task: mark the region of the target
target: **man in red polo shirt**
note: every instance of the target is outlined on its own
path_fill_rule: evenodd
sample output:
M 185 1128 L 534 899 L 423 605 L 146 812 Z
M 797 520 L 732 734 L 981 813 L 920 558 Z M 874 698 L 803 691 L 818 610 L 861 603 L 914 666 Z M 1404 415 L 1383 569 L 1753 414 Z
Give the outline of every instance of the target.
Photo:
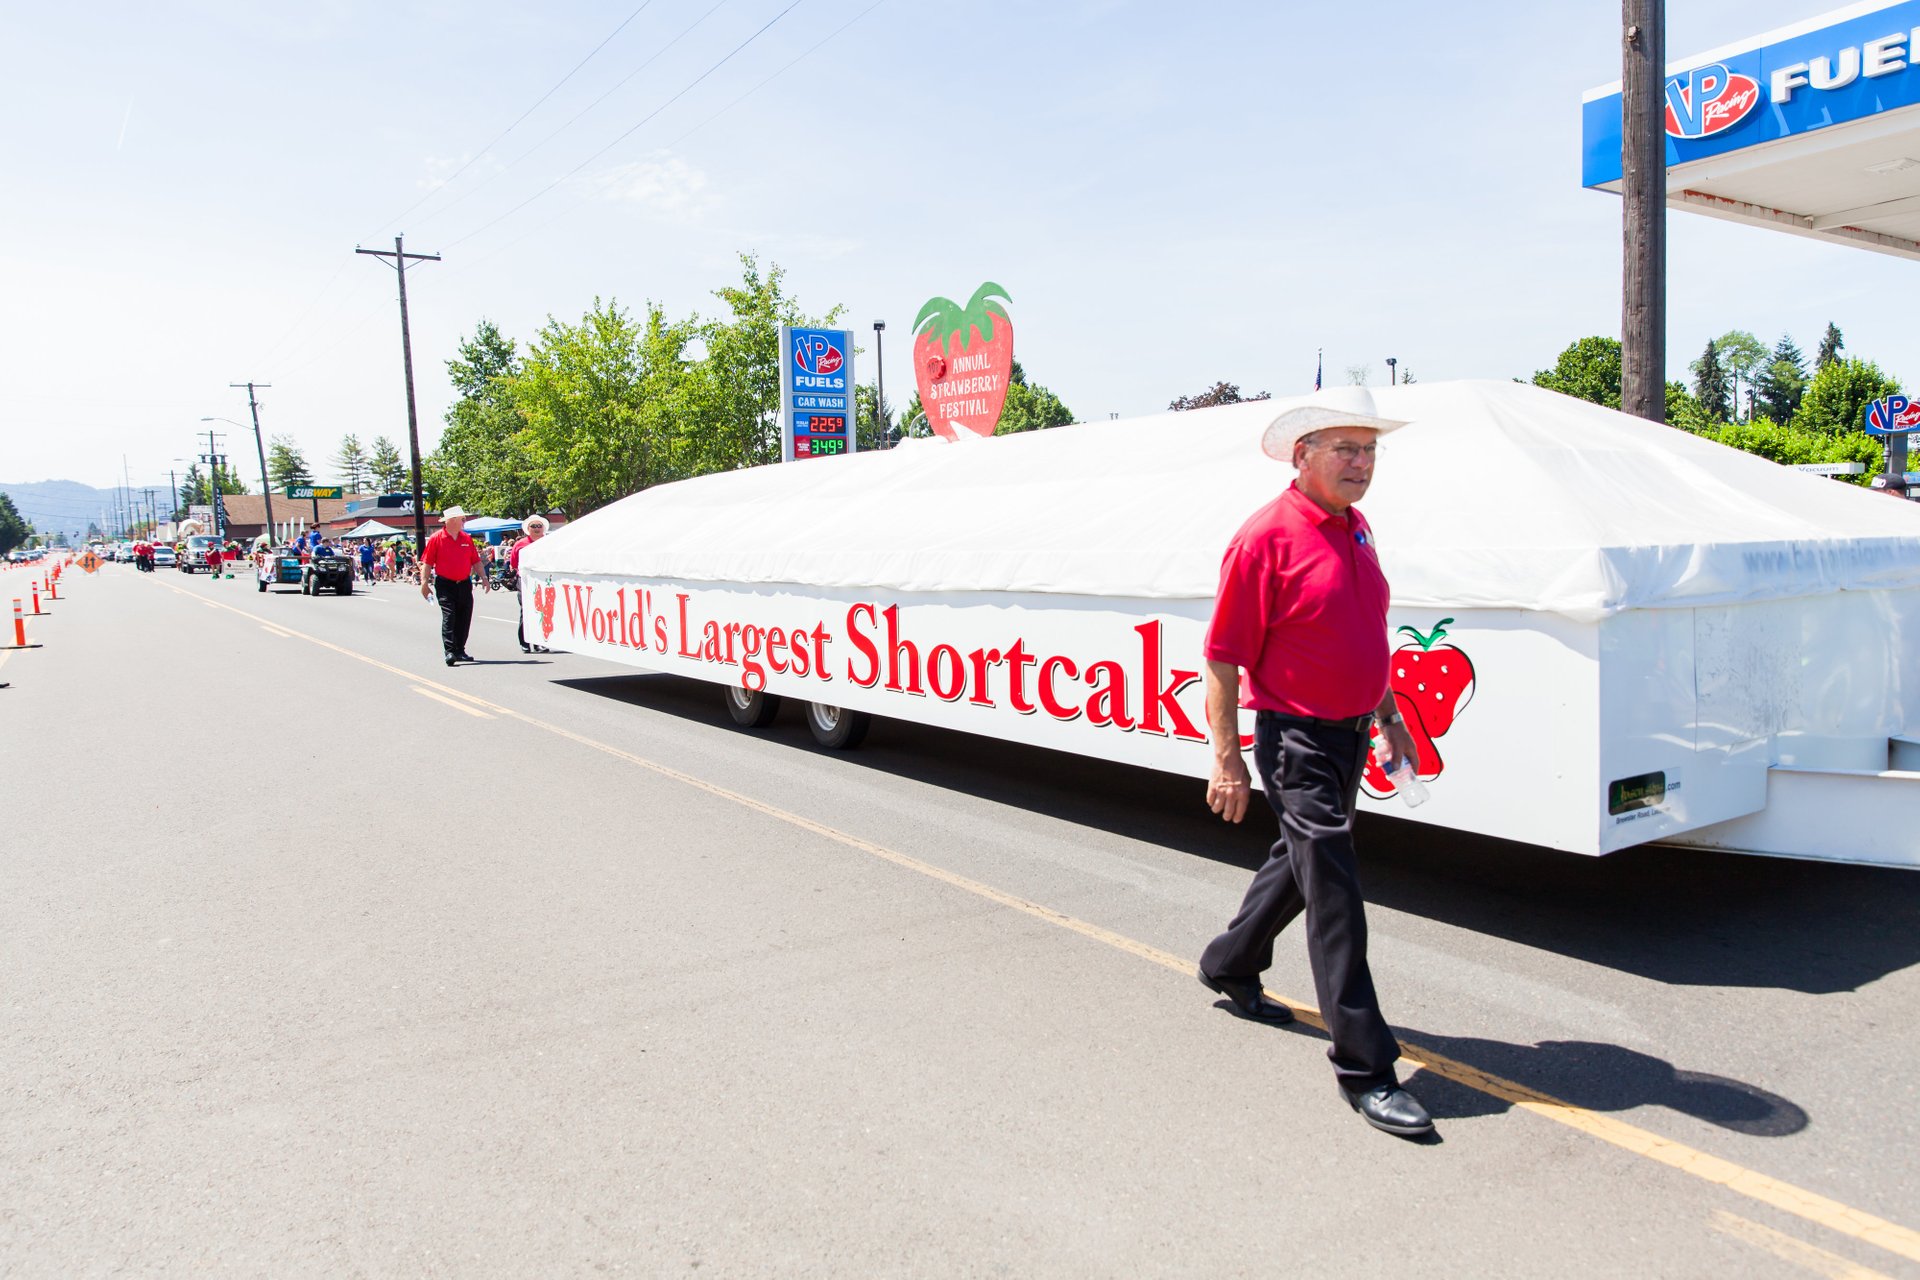
M 459 661 L 476 661 L 466 650 L 473 612 L 473 570 L 480 560 L 480 552 L 472 536 L 463 530 L 467 513 L 457 505 L 443 512 L 442 528 L 427 538 L 420 560 L 419 581 L 423 598 L 437 598 L 441 614 L 441 632 L 446 665 L 452 667 Z M 481 580 L 487 590 L 492 590 L 484 575 Z
M 1380 1011 L 1366 955 L 1367 932 L 1351 829 L 1372 726 L 1379 726 L 1382 754 L 1392 763 L 1418 755 L 1389 690 L 1388 590 L 1367 522 L 1354 504 L 1371 484 L 1378 437 L 1405 424 L 1378 416 L 1370 393 L 1358 387 L 1331 389 L 1280 415 L 1264 432 L 1262 449 L 1297 469 L 1296 483 L 1242 526 L 1225 553 L 1216 605 L 1205 643 L 1207 706 L 1215 757 L 1207 798 L 1212 811 L 1237 824 L 1249 807 L 1250 781 L 1240 740 L 1241 672 L 1247 673 L 1247 704 L 1256 710 L 1254 759 L 1282 832 L 1233 920 L 1200 957 L 1199 978 L 1244 1017 L 1278 1024 L 1292 1020 L 1290 1009 L 1264 996 L 1260 976 L 1271 965 L 1277 933 L 1305 911 L 1310 962 L 1320 1009 L 1332 1042 L 1329 1052 L 1344 1099 L 1373 1126 L 1407 1137 L 1431 1133 L 1433 1123 L 1421 1104 L 1397 1084 L 1398 1044 Z

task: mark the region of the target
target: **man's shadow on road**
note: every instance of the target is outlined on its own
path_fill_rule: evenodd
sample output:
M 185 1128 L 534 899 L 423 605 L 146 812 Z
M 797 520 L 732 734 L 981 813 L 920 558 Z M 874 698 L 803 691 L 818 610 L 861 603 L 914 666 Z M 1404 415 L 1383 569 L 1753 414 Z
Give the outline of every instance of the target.
M 1681 1069 L 1661 1058 L 1613 1044 L 1588 1041 L 1548 1041 L 1526 1046 L 1484 1038 L 1447 1036 L 1396 1027 L 1409 1056 L 1438 1055 L 1567 1104 L 1590 1111 L 1616 1113 L 1653 1105 L 1747 1136 L 1786 1137 L 1807 1128 L 1809 1113 L 1791 1100 L 1742 1081 L 1715 1074 Z M 1503 1114 L 1513 1109 L 1513 1101 L 1446 1075 L 1439 1069 L 1423 1066 L 1401 1081 L 1438 1120 L 1476 1118 Z M 1276 1028 L 1327 1043 L 1324 1031 L 1296 1021 Z M 1227 1010 L 1225 1000 L 1215 1006 Z
M 1408 1029 L 1403 1035 L 1414 1055 L 1422 1047 L 1586 1110 L 1616 1114 L 1644 1106 L 1658 1106 L 1732 1132 L 1759 1137 L 1784 1137 L 1803 1131 L 1810 1121 L 1806 1111 L 1788 1099 L 1745 1082 L 1714 1074 L 1681 1069 L 1660 1058 L 1612 1044 L 1586 1041 L 1548 1041 L 1530 1046 L 1474 1037 L 1449 1037 Z M 1423 1067 L 1405 1082 L 1437 1118 L 1459 1119 L 1502 1114 L 1512 1109 L 1513 1103 Z

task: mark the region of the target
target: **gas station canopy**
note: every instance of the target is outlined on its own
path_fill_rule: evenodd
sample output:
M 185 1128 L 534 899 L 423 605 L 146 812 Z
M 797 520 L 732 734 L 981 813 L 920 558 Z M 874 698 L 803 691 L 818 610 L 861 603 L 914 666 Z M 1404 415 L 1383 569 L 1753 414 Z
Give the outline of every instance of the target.
M 1920 0 L 1871 0 L 1668 64 L 1665 89 L 1668 206 L 1920 260 L 1920 65 Z M 1621 186 L 1621 85 L 1617 82 L 1588 91 L 1583 100 L 1583 186 L 1618 192 Z

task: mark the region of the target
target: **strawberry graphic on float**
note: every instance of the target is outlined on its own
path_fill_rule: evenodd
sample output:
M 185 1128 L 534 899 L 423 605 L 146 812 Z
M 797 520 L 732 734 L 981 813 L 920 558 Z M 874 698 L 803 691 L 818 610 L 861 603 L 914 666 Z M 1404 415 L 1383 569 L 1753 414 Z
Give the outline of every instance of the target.
M 916 318 L 913 360 L 922 405 L 933 433 L 948 441 L 992 436 L 1001 415 L 1013 365 L 1013 325 L 1002 303 L 1011 299 L 1002 287 L 989 281 L 976 290 L 964 307 L 942 296 L 927 301 Z
M 1469 657 L 1454 644 L 1439 644 L 1453 618 L 1442 618 L 1428 634 L 1408 625 L 1398 628 L 1398 633 L 1411 637 L 1390 655 L 1390 684 L 1396 706 L 1404 718 L 1418 750 L 1420 761 L 1419 778 L 1430 779 L 1439 776 L 1445 765 L 1435 742 L 1449 731 L 1474 692 L 1477 677 Z M 1383 798 L 1395 790 L 1370 750 L 1363 780 L 1368 794 Z
M 551 637 L 556 599 L 556 590 L 550 583 L 544 586 L 536 586 L 534 590 L 534 601 L 536 610 L 540 616 L 543 639 Z

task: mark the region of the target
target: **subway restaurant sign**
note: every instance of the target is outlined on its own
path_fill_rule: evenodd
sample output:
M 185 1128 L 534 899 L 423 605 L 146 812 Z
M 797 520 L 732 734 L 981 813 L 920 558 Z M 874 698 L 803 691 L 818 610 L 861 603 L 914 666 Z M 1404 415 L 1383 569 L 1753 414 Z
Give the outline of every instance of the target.
M 340 486 L 289 486 L 286 490 L 286 496 L 290 499 L 339 499 L 344 497 L 344 488 Z

